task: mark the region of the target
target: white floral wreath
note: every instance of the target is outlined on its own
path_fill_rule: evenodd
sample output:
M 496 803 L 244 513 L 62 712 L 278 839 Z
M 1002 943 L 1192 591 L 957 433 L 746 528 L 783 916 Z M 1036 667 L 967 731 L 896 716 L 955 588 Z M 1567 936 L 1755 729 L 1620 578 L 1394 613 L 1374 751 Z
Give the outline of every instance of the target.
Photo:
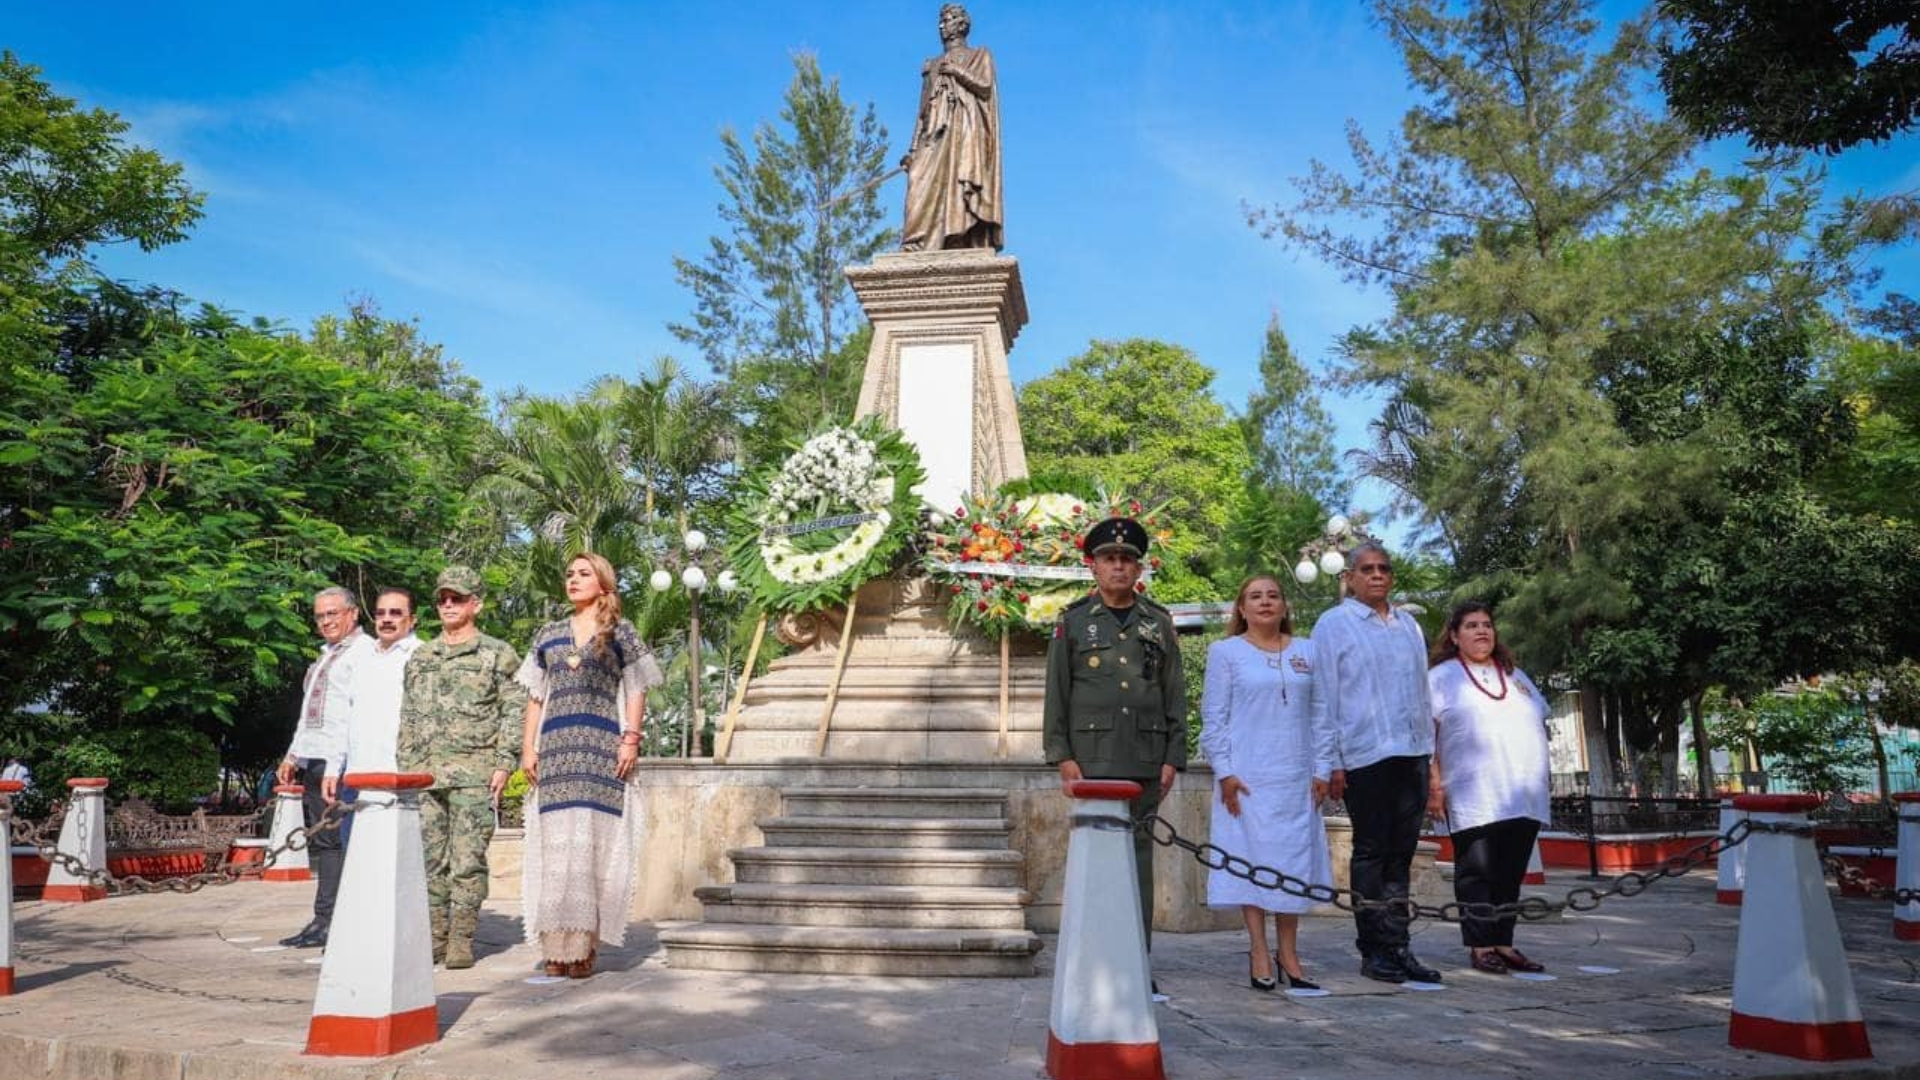
M 894 497 L 894 478 L 880 469 L 876 446 L 847 429 L 837 428 L 813 437 L 785 462 L 768 490 L 767 506 L 771 519 L 759 538 L 759 551 L 769 574 L 784 585 L 808 585 L 835 578 L 861 563 L 883 539 L 893 519 L 889 509 Z M 825 550 L 806 551 L 793 542 L 791 533 L 779 530 L 804 510 L 824 513 L 850 506 L 856 515 L 867 516 L 839 543 Z

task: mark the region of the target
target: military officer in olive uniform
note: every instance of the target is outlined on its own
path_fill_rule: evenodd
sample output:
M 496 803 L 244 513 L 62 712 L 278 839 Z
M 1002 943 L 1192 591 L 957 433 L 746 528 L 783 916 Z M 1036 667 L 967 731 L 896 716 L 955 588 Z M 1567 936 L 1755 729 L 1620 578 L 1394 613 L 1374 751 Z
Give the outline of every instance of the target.
M 396 759 L 402 771 L 432 773 L 436 781 L 421 800 L 421 823 L 434 960 L 451 969 L 473 967 L 472 945 L 480 908 L 488 891 L 487 847 L 494 829 L 493 804 L 518 761 L 527 692 L 512 678 L 521 661 L 507 643 L 479 632 L 475 619 L 482 605 L 482 583 L 477 571 L 450 565 L 436 581 L 435 604 L 441 623 L 441 635 L 419 646 L 406 666 Z
M 1109 518 L 1090 529 L 1082 543 L 1095 574 L 1096 590 L 1065 608 L 1056 624 L 1049 647 L 1044 712 L 1044 747 L 1047 761 L 1058 766 L 1064 784 L 1083 779 L 1122 779 L 1140 782 L 1143 791 L 1129 806 L 1134 817 L 1154 811 L 1188 761 L 1184 682 L 1175 629 L 1169 611 L 1136 591 L 1149 541 L 1145 529 L 1130 518 Z M 1142 919 L 1150 946 L 1153 903 L 1152 841 L 1145 832 L 1136 832 L 1134 842 Z

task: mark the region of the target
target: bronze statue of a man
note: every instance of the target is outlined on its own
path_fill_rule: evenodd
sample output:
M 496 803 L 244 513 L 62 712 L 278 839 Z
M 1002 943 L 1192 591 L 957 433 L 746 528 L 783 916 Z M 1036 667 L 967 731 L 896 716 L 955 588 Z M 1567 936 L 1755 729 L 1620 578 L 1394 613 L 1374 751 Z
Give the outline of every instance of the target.
M 910 251 L 967 248 L 1001 249 L 1003 220 L 1001 179 L 999 111 L 993 60 L 989 50 L 967 45 L 971 19 L 962 5 L 951 3 L 942 6 L 938 25 L 945 52 L 925 62 L 918 117 L 910 146 L 900 165 L 909 173 L 901 249 Z

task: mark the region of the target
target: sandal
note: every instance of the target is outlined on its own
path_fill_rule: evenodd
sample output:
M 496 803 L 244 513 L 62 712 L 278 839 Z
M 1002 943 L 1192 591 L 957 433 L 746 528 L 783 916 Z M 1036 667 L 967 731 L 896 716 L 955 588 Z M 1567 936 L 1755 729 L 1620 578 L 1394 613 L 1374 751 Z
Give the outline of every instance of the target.
M 562 961 L 546 960 L 544 964 L 544 974 L 549 977 L 564 977 L 568 974 L 569 963 Z
M 1264 977 L 1259 976 L 1252 973 L 1252 955 L 1250 952 L 1249 963 L 1250 967 L 1249 972 L 1250 987 L 1254 990 L 1266 993 L 1274 991 L 1279 985 L 1276 975 L 1272 973 Z
M 566 965 L 567 969 L 566 976 L 573 979 L 587 979 L 593 974 L 596 956 L 595 951 L 590 951 L 588 956 L 583 960 L 572 962 Z

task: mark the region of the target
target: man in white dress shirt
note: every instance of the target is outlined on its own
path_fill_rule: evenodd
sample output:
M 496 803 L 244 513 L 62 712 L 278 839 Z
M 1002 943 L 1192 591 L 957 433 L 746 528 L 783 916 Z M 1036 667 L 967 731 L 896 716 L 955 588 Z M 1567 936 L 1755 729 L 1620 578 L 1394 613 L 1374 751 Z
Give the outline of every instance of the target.
M 352 707 L 353 667 L 363 651 L 371 648 L 371 639 L 360 630 L 358 601 L 351 590 L 335 585 L 315 594 L 313 613 L 324 646 L 304 678 L 302 704 L 292 741 L 275 775 L 281 784 L 302 783 L 304 822 L 309 828 L 321 819 L 329 802 L 323 788 L 326 766 L 346 739 Z M 313 835 L 306 849 L 317 881 L 312 920 L 280 944 L 296 948 L 325 947 L 344 859 L 344 845 L 338 828 Z
M 350 768 L 356 772 L 391 772 L 396 770 L 396 744 L 400 717 L 405 664 L 422 642 L 413 631 L 416 619 L 414 599 L 408 590 L 388 588 L 378 592 L 373 610 L 374 638 L 373 646 L 355 660 L 347 736 L 327 763 L 322 795 L 330 802 L 339 798 L 340 777 Z
M 1351 888 L 1368 899 L 1404 898 L 1410 891 L 1410 871 L 1426 809 L 1434 731 L 1427 679 L 1427 650 L 1421 629 L 1411 615 L 1396 610 L 1389 600 L 1393 579 L 1391 560 L 1383 547 L 1370 540 L 1349 553 L 1348 597 L 1317 619 L 1311 638 L 1316 656 L 1314 678 L 1339 743 L 1330 785 L 1333 795 L 1344 798 L 1352 825 Z M 1384 982 L 1438 982 L 1442 975 L 1411 954 L 1407 918 L 1387 910 L 1355 911 L 1362 975 Z

